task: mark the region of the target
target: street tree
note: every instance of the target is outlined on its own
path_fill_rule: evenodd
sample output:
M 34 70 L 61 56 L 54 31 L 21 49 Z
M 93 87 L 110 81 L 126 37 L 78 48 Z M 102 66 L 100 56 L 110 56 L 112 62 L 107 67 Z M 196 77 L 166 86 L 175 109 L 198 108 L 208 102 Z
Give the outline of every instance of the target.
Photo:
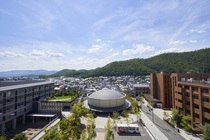
M 27 140 L 27 138 L 25 134 L 26 133 L 18 133 L 20 134 L 16 134 L 14 138 L 14 140 Z
M 0 140 L 6 140 L 6 136 L 0 136 Z
M 119 113 L 117 112 L 113 112 L 112 114 L 113 124 L 114 128 L 116 128 L 116 120 L 118 119 Z
M 83 102 L 80 102 L 75 104 L 74 105 L 71 110 L 72 113 L 76 115 L 76 117 L 80 118 L 81 116 L 85 116 L 84 117 L 89 113 L 91 112 L 86 108 L 85 107 Z
M 109 115 L 108 118 L 105 128 L 106 136 L 106 138 L 104 139 L 108 140 L 112 140 L 112 136 L 111 138 L 112 134 L 111 120 Z
M 88 140 L 92 140 L 93 136 L 94 136 L 95 128 L 95 120 L 93 114 L 89 114 L 88 117 L 86 129 L 87 129 L 88 136 Z
M 208 125 L 204 126 L 203 131 L 203 139 L 206 140 L 210 140 L 210 124 L 206 124 Z
M 190 132 L 192 130 L 190 124 L 191 120 L 191 116 L 189 115 L 185 115 L 187 116 L 183 116 L 182 119 L 181 123 L 180 123 L 182 127 L 183 127 L 185 131 Z
M 183 115 L 179 114 L 179 111 L 175 109 L 172 109 L 172 115 L 171 122 L 172 122 L 176 125 L 180 126 L 181 120 L 182 120 L 182 116 Z

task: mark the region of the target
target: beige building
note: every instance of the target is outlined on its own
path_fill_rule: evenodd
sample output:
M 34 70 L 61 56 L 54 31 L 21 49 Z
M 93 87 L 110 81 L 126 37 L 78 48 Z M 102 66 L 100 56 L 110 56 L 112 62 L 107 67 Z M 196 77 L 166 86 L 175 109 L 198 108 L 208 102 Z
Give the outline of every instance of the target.
M 120 111 L 131 106 L 130 102 L 126 100 L 126 94 L 125 94 L 121 92 L 115 91 L 117 90 L 113 90 L 106 88 L 102 88 L 104 89 L 95 92 L 87 96 L 87 100 L 83 102 L 88 109 L 94 110 L 92 111 L 103 112 L 107 112 Z

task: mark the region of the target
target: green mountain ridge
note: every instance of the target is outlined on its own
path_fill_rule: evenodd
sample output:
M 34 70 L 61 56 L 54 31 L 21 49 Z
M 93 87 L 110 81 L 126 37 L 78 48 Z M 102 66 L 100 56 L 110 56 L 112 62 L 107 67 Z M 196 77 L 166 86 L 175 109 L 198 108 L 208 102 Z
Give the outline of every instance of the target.
M 116 61 L 108 64 L 103 67 L 98 68 L 91 70 L 73 70 L 65 69 L 58 72 L 52 75 L 53 76 L 61 76 L 82 77 L 107 76 L 133 75 L 137 76 L 142 75 L 147 75 L 151 73 L 157 73 L 161 72 L 170 73 L 184 73 L 189 72 L 206 73 L 210 72 L 210 48 L 205 48 L 207 49 L 203 49 L 189 52 L 175 53 L 166 53 L 151 57 L 146 59 L 140 58 L 133 59 L 122 61 Z

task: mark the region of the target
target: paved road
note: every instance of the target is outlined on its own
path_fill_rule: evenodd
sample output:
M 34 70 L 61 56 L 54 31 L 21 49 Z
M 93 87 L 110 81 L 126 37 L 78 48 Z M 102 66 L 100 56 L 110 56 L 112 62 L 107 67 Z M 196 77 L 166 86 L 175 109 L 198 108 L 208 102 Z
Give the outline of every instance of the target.
M 164 135 L 170 140 L 186 140 L 180 135 L 179 134 L 179 133 L 175 131 L 175 129 L 164 121 L 159 118 L 159 117 L 154 114 L 154 122 L 155 124 Z M 142 105 L 142 110 L 147 116 L 151 121 L 152 119 L 152 112 L 149 112 L 149 109 L 144 105 Z

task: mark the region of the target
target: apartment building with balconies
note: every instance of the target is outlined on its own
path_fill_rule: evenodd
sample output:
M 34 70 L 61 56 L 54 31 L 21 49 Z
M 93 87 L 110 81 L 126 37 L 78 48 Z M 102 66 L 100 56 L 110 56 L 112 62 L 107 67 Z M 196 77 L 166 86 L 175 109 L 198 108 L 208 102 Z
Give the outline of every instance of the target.
M 24 124 L 26 120 L 26 116 L 29 112 L 33 111 L 33 102 L 45 99 L 46 96 L 50 96 L 54 91 L 54 83 L 45 81 L 17 81 L 13 82 L 0 82 L 0 135 L 4 135 L 6 131 L 13 129 L 16 129 L 17 125 Z

